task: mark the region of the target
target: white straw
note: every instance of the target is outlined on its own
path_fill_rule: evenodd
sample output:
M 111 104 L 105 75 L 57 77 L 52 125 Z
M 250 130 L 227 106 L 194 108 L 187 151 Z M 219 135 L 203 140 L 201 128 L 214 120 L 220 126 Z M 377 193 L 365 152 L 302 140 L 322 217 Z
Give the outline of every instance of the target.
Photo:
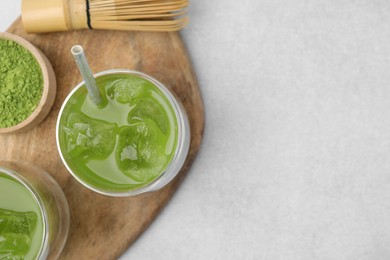
M 100 104 L 102 99 L 94 77 L 89 66 L 82 46 L 78 45 L 74 45 L 71 49 L 71 50 L 80 72 L 83 78 L 89 94 L 89 96 L 91 100 L 95 105 L 99 105 Z

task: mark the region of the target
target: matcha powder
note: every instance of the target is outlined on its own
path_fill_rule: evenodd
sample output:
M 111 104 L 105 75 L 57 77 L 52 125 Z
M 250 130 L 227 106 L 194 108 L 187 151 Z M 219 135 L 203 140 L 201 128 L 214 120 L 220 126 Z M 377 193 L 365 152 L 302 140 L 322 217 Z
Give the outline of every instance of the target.
M 41 69 L 37 61 L 29 51 L 15 42 L 10 40 L 0 39 L 0 128 L 10 127 L 16 125 L 24 120 L 33 113 L 40 101 L 43 90 L 43 77 Z

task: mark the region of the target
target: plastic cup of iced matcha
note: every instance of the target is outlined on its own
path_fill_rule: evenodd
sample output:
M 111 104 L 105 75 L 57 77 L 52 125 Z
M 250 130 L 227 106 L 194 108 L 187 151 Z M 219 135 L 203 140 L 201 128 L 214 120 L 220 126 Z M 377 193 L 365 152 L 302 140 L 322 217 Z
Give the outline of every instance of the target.
M 67 238 L 69 227 L 69 214 L 68 205 L 61 189 L 51 176 L 41 169 L 31 164 L 10 162 L 0 162 L 0 259 L 56 259 L 62 250 Z
M 188 153 L 190 141 L 190 130 L 187 115 L 182 105 L 172 92 L 160 82 L 146 74 L 129 70 L 109 70 L 94 75 L 102 100 L 100 105 L 95 105 L 88 96 L 88 92 L 83 82 L 77 85 L 67 97 L 61 108 L 57 123 L 56 134 L 58 149 L 63 162 L 70 173 L 84 186 L 94 191 L 105 195 L 117 197 L 132 196 L 157 190 L 165 186 L 177 175 L 184 163 Z

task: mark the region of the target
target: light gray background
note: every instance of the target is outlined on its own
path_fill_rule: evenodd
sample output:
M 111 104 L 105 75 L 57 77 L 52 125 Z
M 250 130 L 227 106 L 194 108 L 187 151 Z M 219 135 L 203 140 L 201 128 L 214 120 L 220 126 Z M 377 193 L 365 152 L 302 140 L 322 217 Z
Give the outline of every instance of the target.
M 199 155 L 183 184 L 159 217 L 121 259 L 371 259 L 390 259 L 390 2 L 385 0 L 344 0 L 296 1 L 274 0 L 221 1 L 193 0 L 190 7 L 191 24 L 182 32 L 199 79 L 206 109 L 206 126 L 203 144 Z M 1 0 L 0 17 L 0 30 L 5 30 L 20 12 L 18 0 Z

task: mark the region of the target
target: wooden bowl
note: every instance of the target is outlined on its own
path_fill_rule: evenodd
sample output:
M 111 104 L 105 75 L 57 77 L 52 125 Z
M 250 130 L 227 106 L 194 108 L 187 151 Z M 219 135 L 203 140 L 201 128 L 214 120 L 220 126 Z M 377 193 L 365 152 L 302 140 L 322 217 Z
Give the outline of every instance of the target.
M 26 40 L 20 37 L 13 34 L 7 33 L 0 33 L 0 39 L 4 39 L 11 40 L 17 43 L 29 51 L 37 61 L 42 71 L 43 79 L 43 91 L 41 99 L 38 105 L 31 115 L 25 119 L 25 120 L 14 126 L 6 128 L 0 128 L 0 134 L 9 133 L 16 133 L 24 131 L 31 129 L 39 124 L 47 116 L 51 109 L 54 103 L 57 88 L 56 83 L 56 79 L 54 71 L 49 61 L 46 57 L 41 51 Z

